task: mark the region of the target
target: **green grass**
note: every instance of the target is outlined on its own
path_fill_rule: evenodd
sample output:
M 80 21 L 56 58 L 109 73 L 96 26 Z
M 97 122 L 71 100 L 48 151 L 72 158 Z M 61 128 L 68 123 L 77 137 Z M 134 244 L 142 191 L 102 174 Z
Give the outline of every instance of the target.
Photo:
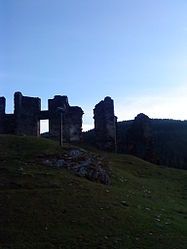
M 0 245 L 1 249 L 78 249 L 110 249 L 114 248 L 121 249 L 142 249 L 146 248 L 161 249 L 182 249 L 187 248 L 187 203 L 186 199 L 187 181 L 187 171 L 156 166 L 131 156 L 100 153 L 108 159 L 112 170 L 112 186 L 105 186 L 76 176 L 66 170 L 55 169 L 41 165 L 38 159 L 40 156 L 61 154 L 68 146 L 63 150 L 53 141 L 38 138 L 9 136 L 0 136 Z

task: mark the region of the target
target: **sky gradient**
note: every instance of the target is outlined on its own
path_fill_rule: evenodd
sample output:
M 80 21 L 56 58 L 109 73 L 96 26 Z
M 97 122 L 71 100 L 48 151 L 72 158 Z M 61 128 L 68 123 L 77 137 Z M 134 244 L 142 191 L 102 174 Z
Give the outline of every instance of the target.
M 0 0 L 0 96 L 7 97 L 7 113 L 13 112 L 13 95 L 15 91 L 20 91 L 25 95 L 42 97 L 42 109 L 47 109 L 47 99 L 59 94 L 68 96 L 70 104 L 81 106 L 85 112 L 83 129 L 93 128 L 93 108 L 100 100 L 109 95 L 115 100 L 115 111 L 119 121 L 133 119 L 138 113 L 142 112 L 153 118 L 160 118 L 187 119 L 187 0 L 181 0 Z

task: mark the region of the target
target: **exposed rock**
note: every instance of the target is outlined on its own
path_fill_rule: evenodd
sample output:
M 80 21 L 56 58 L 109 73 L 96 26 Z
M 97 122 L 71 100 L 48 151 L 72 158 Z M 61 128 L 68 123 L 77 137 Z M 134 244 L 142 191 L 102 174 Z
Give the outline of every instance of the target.
M 100 182 L 101 183 L 106 185 L 110 185 L 111 184 L 110 171 L 107 162 L 102 158 L 101 157 L 81 149 L 70 149 L 65 153 L 59 157 L 57 158 L 50 156 L 49 160 L 45 155 L 45 159 L 41 158 L 40 159 L 44 165 L 51 166 L 49 167 L 65 168 L 69 170 L 75 174 L 81 177 L 84 177 L 92 181 Z
M 65 167 L 65 161 L 62 159 L 50 159 L 52 160 L 47 159 L 43 161 L 44 164 L 48 166 L 56 167 L 61 168 Z
M 121 204 L 124 206 L 128 207 L 129 206 L 126 201 L 121 201 Z
M 69 155 L 74 158 L 78 158 L 81 154 L 81 150 L 79 149 L 72 149 L 71 151 L 70 149 Z

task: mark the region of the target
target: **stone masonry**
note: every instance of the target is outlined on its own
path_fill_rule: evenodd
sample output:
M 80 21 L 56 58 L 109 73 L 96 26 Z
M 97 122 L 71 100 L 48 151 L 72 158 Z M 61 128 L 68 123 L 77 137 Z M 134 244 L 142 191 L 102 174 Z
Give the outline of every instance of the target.
M 71 106 L 69 105 L 67 96 L 62 96 L 58 95 L 53 98 L 48 100 L 48 110 L 41 111 L 41 102 L 40 98 L 36 98 L 32 97 L 24 96 L 20 92 L 16 92 L 14 96 L 14 114 L 5 114 L 6 99 L 4 97 L 0 97 L 0 133 L 3 134 L 29 135 L 34 136 L 40 136 L 40 120 L 49 119 L 49 135 L 55 138 L 59 138 L 60 135 L 61 123 L 63 128 L 63 137 L 66 142 L 78 142 L 81 140 L 82 130 L 82 118 L 83 112 L 81 108 L 76 106 Z M 61 118 L 61 110 L 62 112 L 62 121 Z
M 49 131 L 50 135 L 54 137 L 58 137 L 59 136 L 60 124 L 59 119 L 60 115 L 60 111 L 62 111 L 62 113 L 63 135 L 66 141 L 72 142 L 76 142 L 81 140 L 82 128 L 82 118 L 83 112 L 81 108 L 76 106 L 73 106 L 73 107 L 69 105 L 67 96 L 63 96 L 57 95 L 52 99 L 48 99 L 49 113 Z M 61 108 L 59 111 L 59 107 Z
M 95 106 L 94 113 L 95 128 L 96 144 L 98 148 L 110 151 L 115 151 L 117 150 L 116 145 L 116 130 L 117 118 L 114 113 L 114 101 L 110 98 L 112 97 L 106 97 L 105 99 L 100 102 Z
M 158 163 L 154 151 L 154 142 L 153 131 L 151 123 L 151 119 L 143 113 L 139 113 L 135 118 L 135 119 L 130 127 L 127 131 L 126 144 L 127 144 L 126 153 L 134 155 L 150 162 L 157 163 Z
M 15 133 L 18 135 L 26 135 L 39 136 L 40 134 L 40 123 L 39 116 L 41 109 L 41 101 L 39 98 L 29 97 L 23 96 L 20 92 L 16 92 L 14 96 L 14 108 L 15 128 Z

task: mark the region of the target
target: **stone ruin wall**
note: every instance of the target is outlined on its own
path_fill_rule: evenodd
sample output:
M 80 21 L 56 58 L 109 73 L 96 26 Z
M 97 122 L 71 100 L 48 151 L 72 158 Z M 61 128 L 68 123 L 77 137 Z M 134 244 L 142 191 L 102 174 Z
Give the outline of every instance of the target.
M 29 97 L 23 96 L 20 92 L 16 92 L 14 96 L 14 106 L 15 126 L 15 133 L 18 135 L 26 135 L 39 136 L 40 134 L 40 123 L 39 116 L 41 109 L 41 101 L 39 98 Z
M 49 119 L 49 137 L 59 139 L 60 137 L 60 130 L 63 129 L 63 140 L 66 142 L 80 142 L 82 139 L 82 118 L 83 112 L 81 108 L 76 106 L 71 106 L 69 105 L 67 96 L 56 95 L 53 99 L 48 99 L 48 110 L 41 111 L 41 100 L 38 98 L 23 96 L 20 92 L 16 92 L 14 96 L 14 114 L 6 114 L 5 110 L 6 104 L 6 100 L 4 97 L 0 97 L 0 134 L 10 134 L 23 135 L 40 136 L 40 120 Z M 117 118 L 114 113 L 114 102 L 111 97 L 107 97 L 97 104 L 94 109 L 94 131 L 95 145 L 102 150 L 117 152 L 117 140 L 116 136 L 117 124 Z M 135 155 L 151 162 L 155 162 L 156 158 L 153 149 L 154 142 L 149 118 L 143 114 L 139 114 L 128 129 L 125 141 L 121 141 L 123 146 L 123 152 Z M 63 110 L 62 119 L 62 128 L 61 125 L 61 117 L 59 109 Z M 118 136 L 118 148 L 120 153 L 120 137 Z
M 63 108 L 63 115 L 62 113 L 63 121 L 63 137 L 66 142 L 78 142 L 81 140 L 82 130 L 82 118 L 83 112 L 81 108 L 76 106 L 70 106 L 68 102 L 68 98 L 66 96 L 62 96 L 58 95 L 53 98 L 48 100 L 48 110 L 41 111 L 41 102 L 40 98 L 36 98 L 32 97 L 24 96 L 20 92 L 16 92 L 14 96 L 14 114 L 5 114 L 6 100 L 4 97 L 0 97 L 0 133 L 3 134 L 29 135 L 34 136 L 40 136 L 40 120 L 49 119 L 49 135 L 55 138 L 59 138 L 60 134 L 60 123 L 61 125 L 60 117 L 60 113 L 59 108 Z
M 65 142 L 80 142 L 82 137 L 82 120 L 83 112 L 81 108 L 77 106 L 71 106 L 69 105 L 67 96 L 56 95 L 53 99 L 48 99 L 48 110 L 41 110 L 41 99 L 36 97 L 32 97 L 24 96 L 19 91 L 14 94 L 14 114 L 6 114 L 5 110 L 6 104 L 6 100 L 4 97 L 0 97 L 0 134 L 10 134 L 23 135 L 40 136 L 40 120 L 49 119 L 49 137 L 57 139 L 60 137 L 61 121 L 60 122 L 61 117 L 59 108 L 63 110 L 62 119 L 63 134 L 63 138 Z M 104 99 L 95 106 L 94 113 L 95 134 L 96 142 L 97 147 L 104 150 L 116 151 L 116 129 L 117 119 L 114 113 L 114 102 L 109 96 Z
M 105 99 L 100 102 L 95 106 L 94 113 L 95 134 L 96 140 L 96 144 L 98 148 L 110 151 L 117 151 L 116 131 L 117 123 L 117 118 L 114 113 L 114 101 L 110 98 L 112 97 L 106 97 Z
M 154 142 L 153 131 L 151 123 L 151 119 L 146 115 L 142 113 L 141 113 L 137 115 L 133 121 L 133 122 L 129 129 L 128 128 L 125 144 L 126 142 L 126 147 L 125 149 L 126 153 L 134 155 L 150 162 L 157 163 L 157 158 L 154 152 Z
M 73 106 L 73 107 L 69 105 L 67 96 L 63 96 L 57 95 L 52 99 L 48 99 L 49 113 L 49 133 L 54 137 L 59 137 L 60 123 L 60 119 L 59 121 L 60 115 L 60 110 L 58 110 L 59 107 L 63 109 L 62 119 L 63 127 L 63 135 L 66 141 L 72 142 L 76 142 L 81 140 L 82 132 L 82 118 L 83 112 L 81 108 L 76 106 Z

